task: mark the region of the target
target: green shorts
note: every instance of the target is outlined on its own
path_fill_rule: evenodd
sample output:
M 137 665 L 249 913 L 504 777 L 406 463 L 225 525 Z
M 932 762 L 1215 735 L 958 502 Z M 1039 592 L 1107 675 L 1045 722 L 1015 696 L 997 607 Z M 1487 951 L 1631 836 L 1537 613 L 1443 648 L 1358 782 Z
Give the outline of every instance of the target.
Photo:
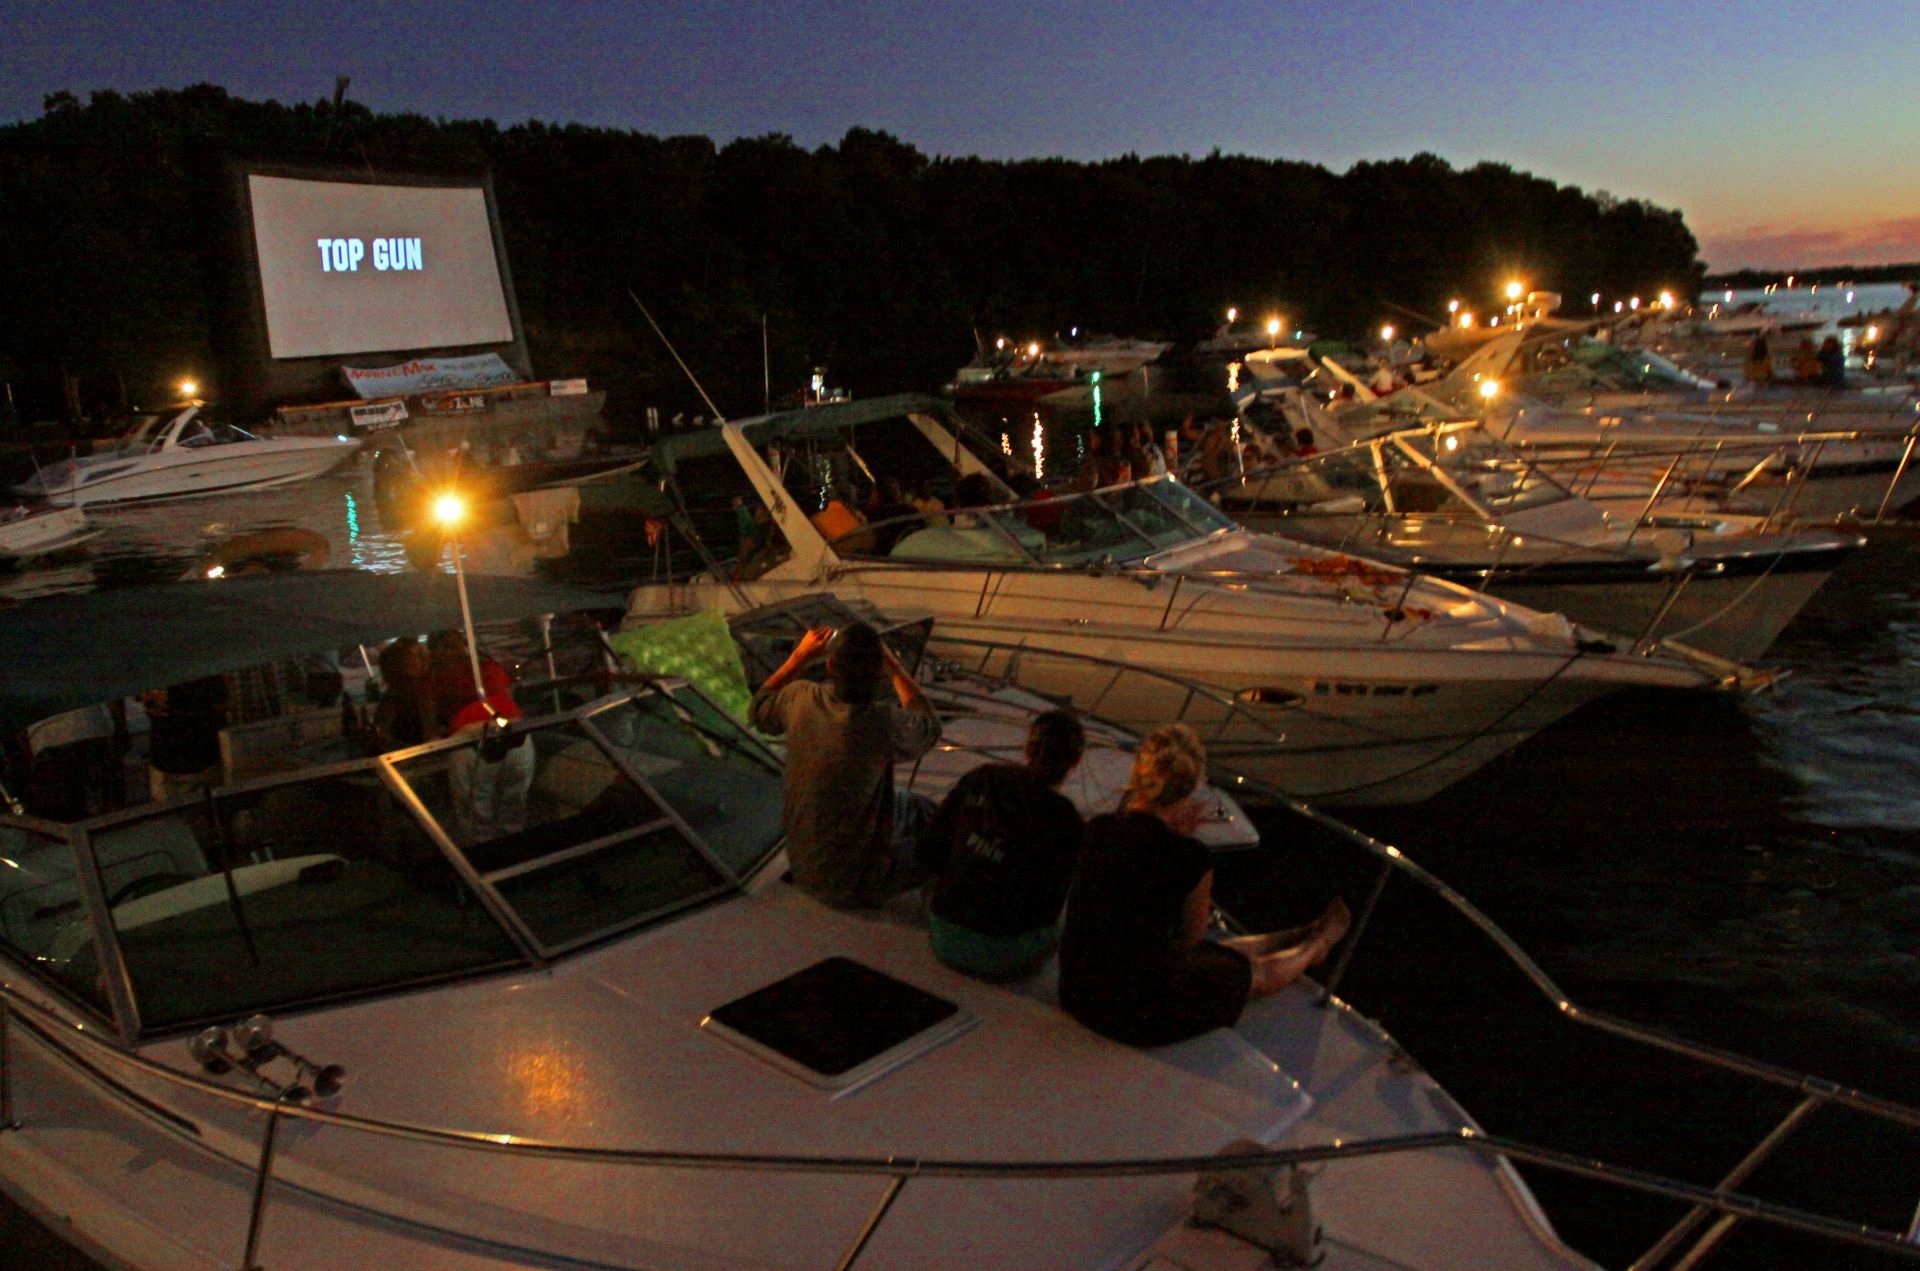
M 1021 979 L 1035 972 L 1053 951 L 1057 940 L 1057 930 L 1052 926 L 1011 935 L 994 935 L 979 932 L 944 919 L 936 914 L 929 914 L 932 947 L 939 960 L 952 968 L 983 979 L 1001 981 Z

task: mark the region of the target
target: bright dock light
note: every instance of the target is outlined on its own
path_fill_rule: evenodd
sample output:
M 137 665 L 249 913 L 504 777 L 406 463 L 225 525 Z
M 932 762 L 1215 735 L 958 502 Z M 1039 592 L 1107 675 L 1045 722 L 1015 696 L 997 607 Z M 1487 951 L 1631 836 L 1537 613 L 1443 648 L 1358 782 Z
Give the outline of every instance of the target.
M 1036 340 L 1027 345 L 1026 353 L 1029 358 L 1038 358 L 1040 351 L 1040 345 Z
M 1395 332 L 1395 328 L 1391 325 L 1383 325 L 1380 331 L 1380 336 L 1383 341 L 1389 342 L 1393 339 Z
M 1451 315 L 1459 312 L 1461 302 L 1457 299 L 1450 299 L 1448 303 L 1448 310 Z
M 1277 337 L 1282 329 L 1282 321 L 1277 317 L 1270 319 L 1267 324 L 1267 334 L 1271 337 Z
M 1479 395 L 1489 400 L 1497 396 L 1500 391 L 1500 386 L 1497 380 L 1488 379 L 1481 382 L 1478 389 Z
M 178 390 L 182 397 L 191 398 L 198 392 L 199 386 L 196 380 L 189 378 L 180 380 Z
M 432 506 L 433 518 L 442 526 L 449 529 L 456 528 L 465 517 L 467 510 L 465 500 L 456 493 L 448 492 L 436 497 Z
M 1660 306 L 1664 309 L 1670 310 L 1675 307 L 1675 299 L 1671 292 L 1664 291 L 1660 293 L 1659 302 Z
M 1469 328 L 1473 327 L 1475 320 L 1474 315 L 1470 312 L 1463 312 L 1459 314 L 1459 325 L 1463 328 Z
M 1225 320 L 1230 324 L 1237 321 L 1238 313 L 1237 307 L 1228 307 L 1225 313 Z
M 1633 310 L 1637 311 L 1641 305 L 1641 300 L 1638 296 L 1630 297 L 1629 303 L 1629 307 Z
M 1505 289 L 1505 294 L 1510 301 L 1519 301 L 1524 294 L 1525 288 L 1522 282 L 1517 280 L 1508 282 Z

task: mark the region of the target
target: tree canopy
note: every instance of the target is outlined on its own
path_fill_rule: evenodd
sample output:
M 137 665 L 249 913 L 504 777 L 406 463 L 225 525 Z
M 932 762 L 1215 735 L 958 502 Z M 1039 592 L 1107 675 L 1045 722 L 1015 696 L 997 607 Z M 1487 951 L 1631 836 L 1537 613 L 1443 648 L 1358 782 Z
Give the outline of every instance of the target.
M 536 368 L 545 375 L 586 375 L 611 388 L 614 415 L 695 407 L 694 395 L 628 299 L 629 287 L 651 309 L 726 412 L 757 410 L 761 394 L 761 319 L 765 316 L 776 392 L 821 365 L 858 394 L 936 385 L 973 352 L 974 334 L 1049 335 L 1072 328 L 1179 339 L 1207 334 L 1228 305 L 1333 335 L 1352 335 L 1403 308 L 1437 314 L 1454 295 L 1481 309 L 1506 277 L 1565 293 L 1577 313 L 1590 293 L 1695 293 L 1702 273 L 1695 240 L 1677 211 L 1566 186 L 1492 162 L 1459 169 L 1430 153 L 1333 172 L 1317 164 L 1234 155 L 1123 157 L 1097 162 L 932 158 L 885 132 L 853 128 L 837 144 L 807 150 L 783 134 L 716 142 L 538 121 L 515 125 L 373 112 L 357 104 L 258 102 L 204 84 L 183 90 L 48 96 L 41 118 L 0 128 L 0 198 L 9 226 L 0 239 L 0 346 L 40 410 L 61 368 L 93 379 L 89 400 L 154 398 L 183 369 L 215 366 L 202 227 L 205 200 L 219 196 L 194 180 L 189 153 L 207 144 L 291 162 L 340 164 L 375 173 L 471 164 L 492 169 L 514 282 Z

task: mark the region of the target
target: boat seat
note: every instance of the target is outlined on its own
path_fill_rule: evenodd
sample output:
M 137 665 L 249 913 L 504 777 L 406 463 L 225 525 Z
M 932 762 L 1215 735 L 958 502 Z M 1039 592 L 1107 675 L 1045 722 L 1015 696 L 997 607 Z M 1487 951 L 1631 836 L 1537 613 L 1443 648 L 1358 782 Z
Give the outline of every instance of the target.
M 294 770 L 318 760 L 312 749 L 323 743 L 342 738 L 342 719 L 339 710 L 329 706 L 294 711 L 221 729 L 219 736 L 224 785 L 276 772 Z M 350 758 L 344 746 L 340 754 L 329 758 Z

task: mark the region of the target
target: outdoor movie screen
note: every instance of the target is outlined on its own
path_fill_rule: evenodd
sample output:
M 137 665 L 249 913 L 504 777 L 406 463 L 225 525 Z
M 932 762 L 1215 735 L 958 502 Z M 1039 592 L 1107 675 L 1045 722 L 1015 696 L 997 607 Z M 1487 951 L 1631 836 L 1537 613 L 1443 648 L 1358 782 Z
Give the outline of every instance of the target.
M 430 349 L 508 342 L 514 339 L 483 188 L 379 185 L 251 175 L 248 182 L 270 353 L 276 359 Z

